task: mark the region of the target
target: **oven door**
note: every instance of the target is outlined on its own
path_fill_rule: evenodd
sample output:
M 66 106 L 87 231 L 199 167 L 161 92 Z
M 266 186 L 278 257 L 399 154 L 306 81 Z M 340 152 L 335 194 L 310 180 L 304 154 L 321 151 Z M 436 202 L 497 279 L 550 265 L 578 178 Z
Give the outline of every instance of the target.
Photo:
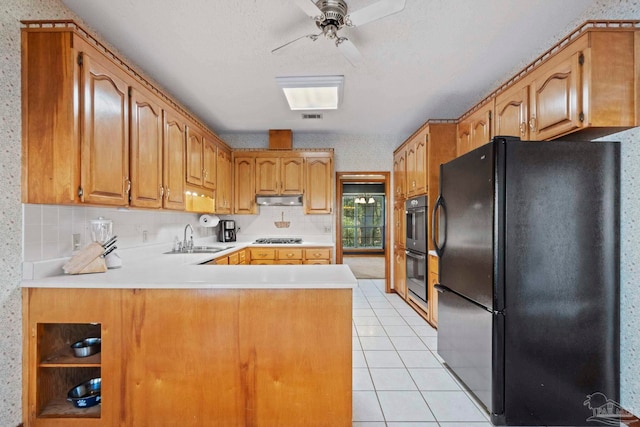
M 406 272 L 407 286 L 412 295 L 416 297 L 426 305 L 428 300 L 427 291 L 427 254 L 406 250 Z
M 412 251 L 426 253 L 427 251 L 427 209 L 426 202 L 417 198 L 407 202 L 406 215 L 406 248 Z M 418 201 L 418 205 L 412 205 L 409 203 Z

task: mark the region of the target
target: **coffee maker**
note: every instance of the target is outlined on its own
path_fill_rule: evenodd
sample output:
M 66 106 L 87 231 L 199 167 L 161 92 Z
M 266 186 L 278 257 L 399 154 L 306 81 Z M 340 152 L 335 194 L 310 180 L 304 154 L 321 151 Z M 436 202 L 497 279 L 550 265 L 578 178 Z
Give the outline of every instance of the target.
M 221 242 L 236 242 L 236 235 L 235 220 L 220 220 L 219 224 L 218 239 Z

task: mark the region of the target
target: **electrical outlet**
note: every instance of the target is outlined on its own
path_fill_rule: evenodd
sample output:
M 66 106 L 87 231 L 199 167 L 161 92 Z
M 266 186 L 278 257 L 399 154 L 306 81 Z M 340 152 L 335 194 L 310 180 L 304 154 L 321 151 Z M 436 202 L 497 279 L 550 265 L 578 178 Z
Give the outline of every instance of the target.
M 332 226 L 325 226 L 324 228 L 324 232 L 326 233 L 330 233 L 332 228 L 330 227 Z
M 81 235 L 78 233 L 74 234 L 72 234 L 72 251 L 74 251 L 80 249 L 81 241 Z
M 143 230 L 142 233 L 142 242 L 145 243 L 147 242 L 148 237 L 147 230 Z

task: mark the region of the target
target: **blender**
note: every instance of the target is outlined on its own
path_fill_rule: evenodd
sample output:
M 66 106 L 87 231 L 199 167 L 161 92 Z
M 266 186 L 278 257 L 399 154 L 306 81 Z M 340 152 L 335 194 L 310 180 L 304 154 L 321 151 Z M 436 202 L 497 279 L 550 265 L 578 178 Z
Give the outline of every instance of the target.
M 112 238 L 112 233 L 113 227 L 112 220 L 106 219 L 103 216 L 90 221 L 90 228 L 92 241 L 96 242 L 105 248 L 105 253 L 103 254 L 107 268 L 118 268 L 122 266 L 122 259 L 114 251 L 117 247 L 114 245 L 116 236 Z

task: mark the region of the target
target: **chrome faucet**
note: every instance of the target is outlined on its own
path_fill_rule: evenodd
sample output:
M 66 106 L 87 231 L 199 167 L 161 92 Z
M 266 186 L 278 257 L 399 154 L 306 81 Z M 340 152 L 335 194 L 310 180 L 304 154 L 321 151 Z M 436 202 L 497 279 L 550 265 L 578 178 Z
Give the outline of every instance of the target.
M 193 233 L 194 231 L 190 223 L 185 226 L 184 233 L 184 238 L 182 246 L 182 251 L 188 252 L 193 250 Z M 191 233 L 190 240 L 187 240 L 187 229 L 191 229 Z

